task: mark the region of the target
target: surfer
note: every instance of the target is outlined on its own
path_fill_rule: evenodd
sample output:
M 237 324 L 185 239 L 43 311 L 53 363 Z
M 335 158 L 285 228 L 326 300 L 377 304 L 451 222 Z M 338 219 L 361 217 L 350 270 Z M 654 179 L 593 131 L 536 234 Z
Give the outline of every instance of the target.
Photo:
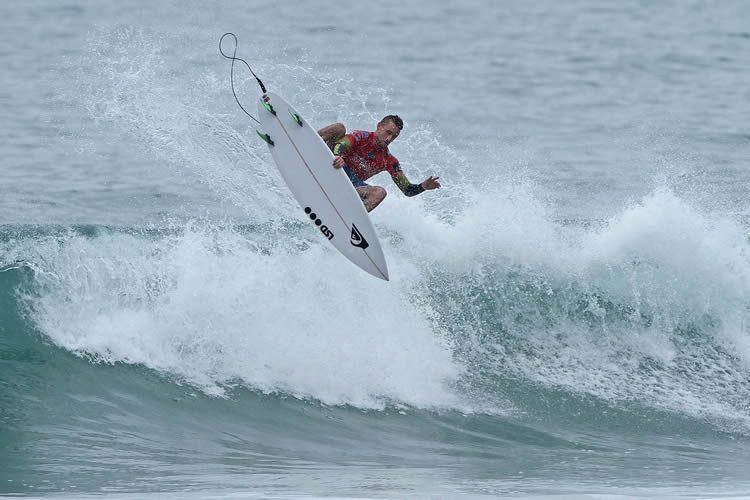
M 396 157 L 389 153 L 388 147 L 398 136 L 403 127 L 403 120 L 395 115 L 387 115 L 379 122 L 374 132 L 356 130 L 346 135 L 346 127 L 340 122 L 322 128 L 318 132 L 335 155 L 333 163 L 334 168 L 343 168 L 362 200 L 366 210 L 370 212 L 382 202 L 387 193 L 383 187 L 367 185 L 364 181 L 381 172 L 386 171 L 390 174 L 394 182 L 406 196 L 414 196 L 428 190 L 440 188 L 439 177 L 430 176 L 420 184 L 412 184 L 404 174 Z

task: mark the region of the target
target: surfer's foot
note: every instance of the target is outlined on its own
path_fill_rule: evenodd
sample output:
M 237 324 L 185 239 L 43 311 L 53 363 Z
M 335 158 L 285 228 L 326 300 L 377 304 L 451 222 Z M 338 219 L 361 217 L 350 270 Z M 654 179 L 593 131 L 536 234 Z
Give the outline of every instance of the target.
M 317 132 L 323 139 L 329 147 L 329 149 L 332 149 L 338 139 L 342 138 L 346 134 L 346 130 L 345 126 L 341 123 L 335 123 L 322 128 Z
M 387 194 L 386 190 L 382 187 L 378 186 L 368 186 L 364 187 L 358 187 L 356 189 L 362 200 L 367 212 L 371 212 L 375 208 L 384 200 Z

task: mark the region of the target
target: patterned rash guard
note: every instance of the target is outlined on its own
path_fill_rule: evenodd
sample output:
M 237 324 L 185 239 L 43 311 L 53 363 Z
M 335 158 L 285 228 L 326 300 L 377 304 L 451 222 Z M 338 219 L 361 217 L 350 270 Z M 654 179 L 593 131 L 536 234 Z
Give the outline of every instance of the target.
M 360 180 L 364 181 L 381 172 L 386 171 L 390 174 L 394 182 L 406 196 L 413 196 L 421 193 L 425 190 L 418 184 L 411 184 L 401 169 L 397 158 L 389 152 L 387 146 L 382 146 L 378 143 L 376 133 L 356 130 L 338 140 L 334 146 L 333 153 L 343 158 L 347 166 Z

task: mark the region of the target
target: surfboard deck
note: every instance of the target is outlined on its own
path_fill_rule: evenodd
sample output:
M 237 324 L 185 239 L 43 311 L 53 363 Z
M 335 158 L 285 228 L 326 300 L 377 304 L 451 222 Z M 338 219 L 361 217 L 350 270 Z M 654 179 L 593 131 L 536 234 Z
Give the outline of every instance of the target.
M 309 220 L 330 243 L 351 262 L 370 274 L 384 280 L 389 280 L 388 270 L 379 240 L 361 199 L 343 170 L 332 166 L 334 156 L 316 130 L 305 121 L 288 102 L 276 94 L 270 92 L 259 98 L 258 113 L 265 137 L 259 132 L 267 143 L 273 158 L 283 178 Z

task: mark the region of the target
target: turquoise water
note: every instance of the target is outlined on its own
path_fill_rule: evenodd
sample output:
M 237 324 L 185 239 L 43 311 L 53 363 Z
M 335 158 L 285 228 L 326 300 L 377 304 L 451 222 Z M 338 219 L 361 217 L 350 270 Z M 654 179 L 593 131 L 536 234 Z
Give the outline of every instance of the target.
M 750 65 L 750 11 L 744 2 L 580 3 L 471 2 L 451 7 L 419 2 L 327 7 L 289 3 L 47 3 L 0 6 L 2 158 L 0 197 L 0 494 L 216 497 L 336 496 L 340 497 L 615 495 L 642 497 L 743 495 L 750 491 L 750 383 L 748 197 L 750 146 L 747 69 Z M 413 198 L 404 198 L 386 176 L 372 179 L 390 194 L 372 216 L 388 258 L 391 282 L 376 281 L 342 259 L 302 218 L 251 123 L 236 107 L 229 86 L 227 61 L 218 55 L 218 38 L 227 30 L 239 35 L 240 51 L 270 88 L 288 97 L 311 123 L 345 122 L 349 128 L 370 128 L 384 114 L 396 112 L 407 125 L 392 148 L 412 181 L 439 174 L 444 188 Z M 239 75 L 238 92 L 253 109 L 258 90 L 250 75 Z

